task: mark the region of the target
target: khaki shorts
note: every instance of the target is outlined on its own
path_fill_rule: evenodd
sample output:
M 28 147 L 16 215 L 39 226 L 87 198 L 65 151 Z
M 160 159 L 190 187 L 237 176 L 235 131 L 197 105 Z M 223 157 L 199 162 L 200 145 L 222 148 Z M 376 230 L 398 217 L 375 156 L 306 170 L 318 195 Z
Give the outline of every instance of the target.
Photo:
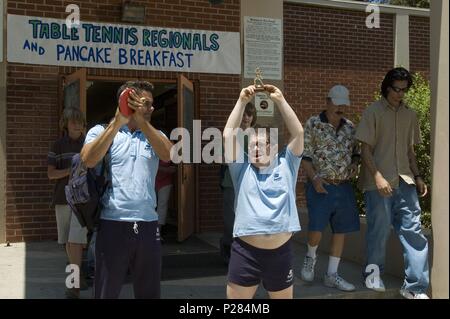
M 67 242 L 81 244 L 87 244 L 87 228 L 81 226 L 78 220 L 68 205 L 55 205 L 56 219 L 57 223 L 58 239 L 58 244 L 66 244 Z

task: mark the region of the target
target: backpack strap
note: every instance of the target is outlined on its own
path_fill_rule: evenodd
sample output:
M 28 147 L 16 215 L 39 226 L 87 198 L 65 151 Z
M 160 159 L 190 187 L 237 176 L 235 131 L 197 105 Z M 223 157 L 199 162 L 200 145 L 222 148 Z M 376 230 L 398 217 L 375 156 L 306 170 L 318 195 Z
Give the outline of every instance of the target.
M 102 163 L 100 176 L 103 176 L 105 179 L 105 183 L 104 188 L 101 194 L 102 197 L 104 193 L 108 187 L 110 183 L 110 181 L 106 173 L 106 164 L 107 166 L 106 158 L 109 151 L 111 150 L 112 142 L 108 149 L 108 150 L 102 160 Z M 100 125 L 105 129 L 107 128 L 108 124 L 104 123 Z

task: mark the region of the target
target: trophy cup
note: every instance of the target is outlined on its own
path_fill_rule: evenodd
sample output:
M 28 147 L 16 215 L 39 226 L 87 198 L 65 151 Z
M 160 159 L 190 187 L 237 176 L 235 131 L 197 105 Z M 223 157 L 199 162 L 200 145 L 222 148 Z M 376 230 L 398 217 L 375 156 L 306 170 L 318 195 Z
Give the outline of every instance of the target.
M 266 90 L 264 88 L 264 84 L 262 81 L 262 72 L 258 66 L 255 71 L 256 75 L 256 76 L 254 80 L 254 85 L 256 89 L 257 92 L 261 92 Z

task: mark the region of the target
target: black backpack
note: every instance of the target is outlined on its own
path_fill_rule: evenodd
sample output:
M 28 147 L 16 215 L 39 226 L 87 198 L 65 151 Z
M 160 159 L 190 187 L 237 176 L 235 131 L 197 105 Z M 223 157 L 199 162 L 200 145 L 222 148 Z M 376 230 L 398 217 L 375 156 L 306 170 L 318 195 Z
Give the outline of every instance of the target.
M 101 206 L 100 200 L 107 188 L 109 184 L 106 177 L 106 166 L 105 155 L 102 161 L 101 175 L 96 174 L 95 168 L 87 168 L 82 161 L 80 154 L 77 154 L 72 157 L 71 171 L 68 183 L 65 187 L 65 193 L 68 204 L 82 226 L 87 228 L 89 232 L 92 232 L 98 224 L 100 218 Z

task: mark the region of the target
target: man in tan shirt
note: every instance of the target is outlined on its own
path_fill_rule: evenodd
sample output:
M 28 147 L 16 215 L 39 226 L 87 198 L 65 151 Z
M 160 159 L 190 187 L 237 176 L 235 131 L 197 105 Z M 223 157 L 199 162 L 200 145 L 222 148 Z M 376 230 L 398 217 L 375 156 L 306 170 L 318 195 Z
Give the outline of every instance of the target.
M 421 210 L 419 205 L 418 194 L 422 197 L 427 194 L 427 188 L 419 172 L 413 146 L 420 143 L 420 129 L 416 113 L 403 103 L 404 95 L 412 85 L 412 78 L 409 72 L 403 68 L 397 68 L 388 72 L 382 84 L 382 98 L 371 105 L 366 109 L 356 132 L 356 138 L 362 142 L 362 156 L 363 162 L 359 186 L 364 192 L 368 230 L 366 238 L 367 242 L 367 251 L 366 286 L 377 291 L 384 291 L 385 287 L 379 273 L 384 271 L 386 245 L 390 232 L 391 223 L 398 235 L 404 251 L 405 275 L 404 284 L 399 292 L 407 299 L 428 299 L 426 292 L 429 285 L 428 242 L 421 232 L 421 225 L 420 218 Z M 369 275 L 369 271 L 374 265 L 378 266 L 378 270 Z

